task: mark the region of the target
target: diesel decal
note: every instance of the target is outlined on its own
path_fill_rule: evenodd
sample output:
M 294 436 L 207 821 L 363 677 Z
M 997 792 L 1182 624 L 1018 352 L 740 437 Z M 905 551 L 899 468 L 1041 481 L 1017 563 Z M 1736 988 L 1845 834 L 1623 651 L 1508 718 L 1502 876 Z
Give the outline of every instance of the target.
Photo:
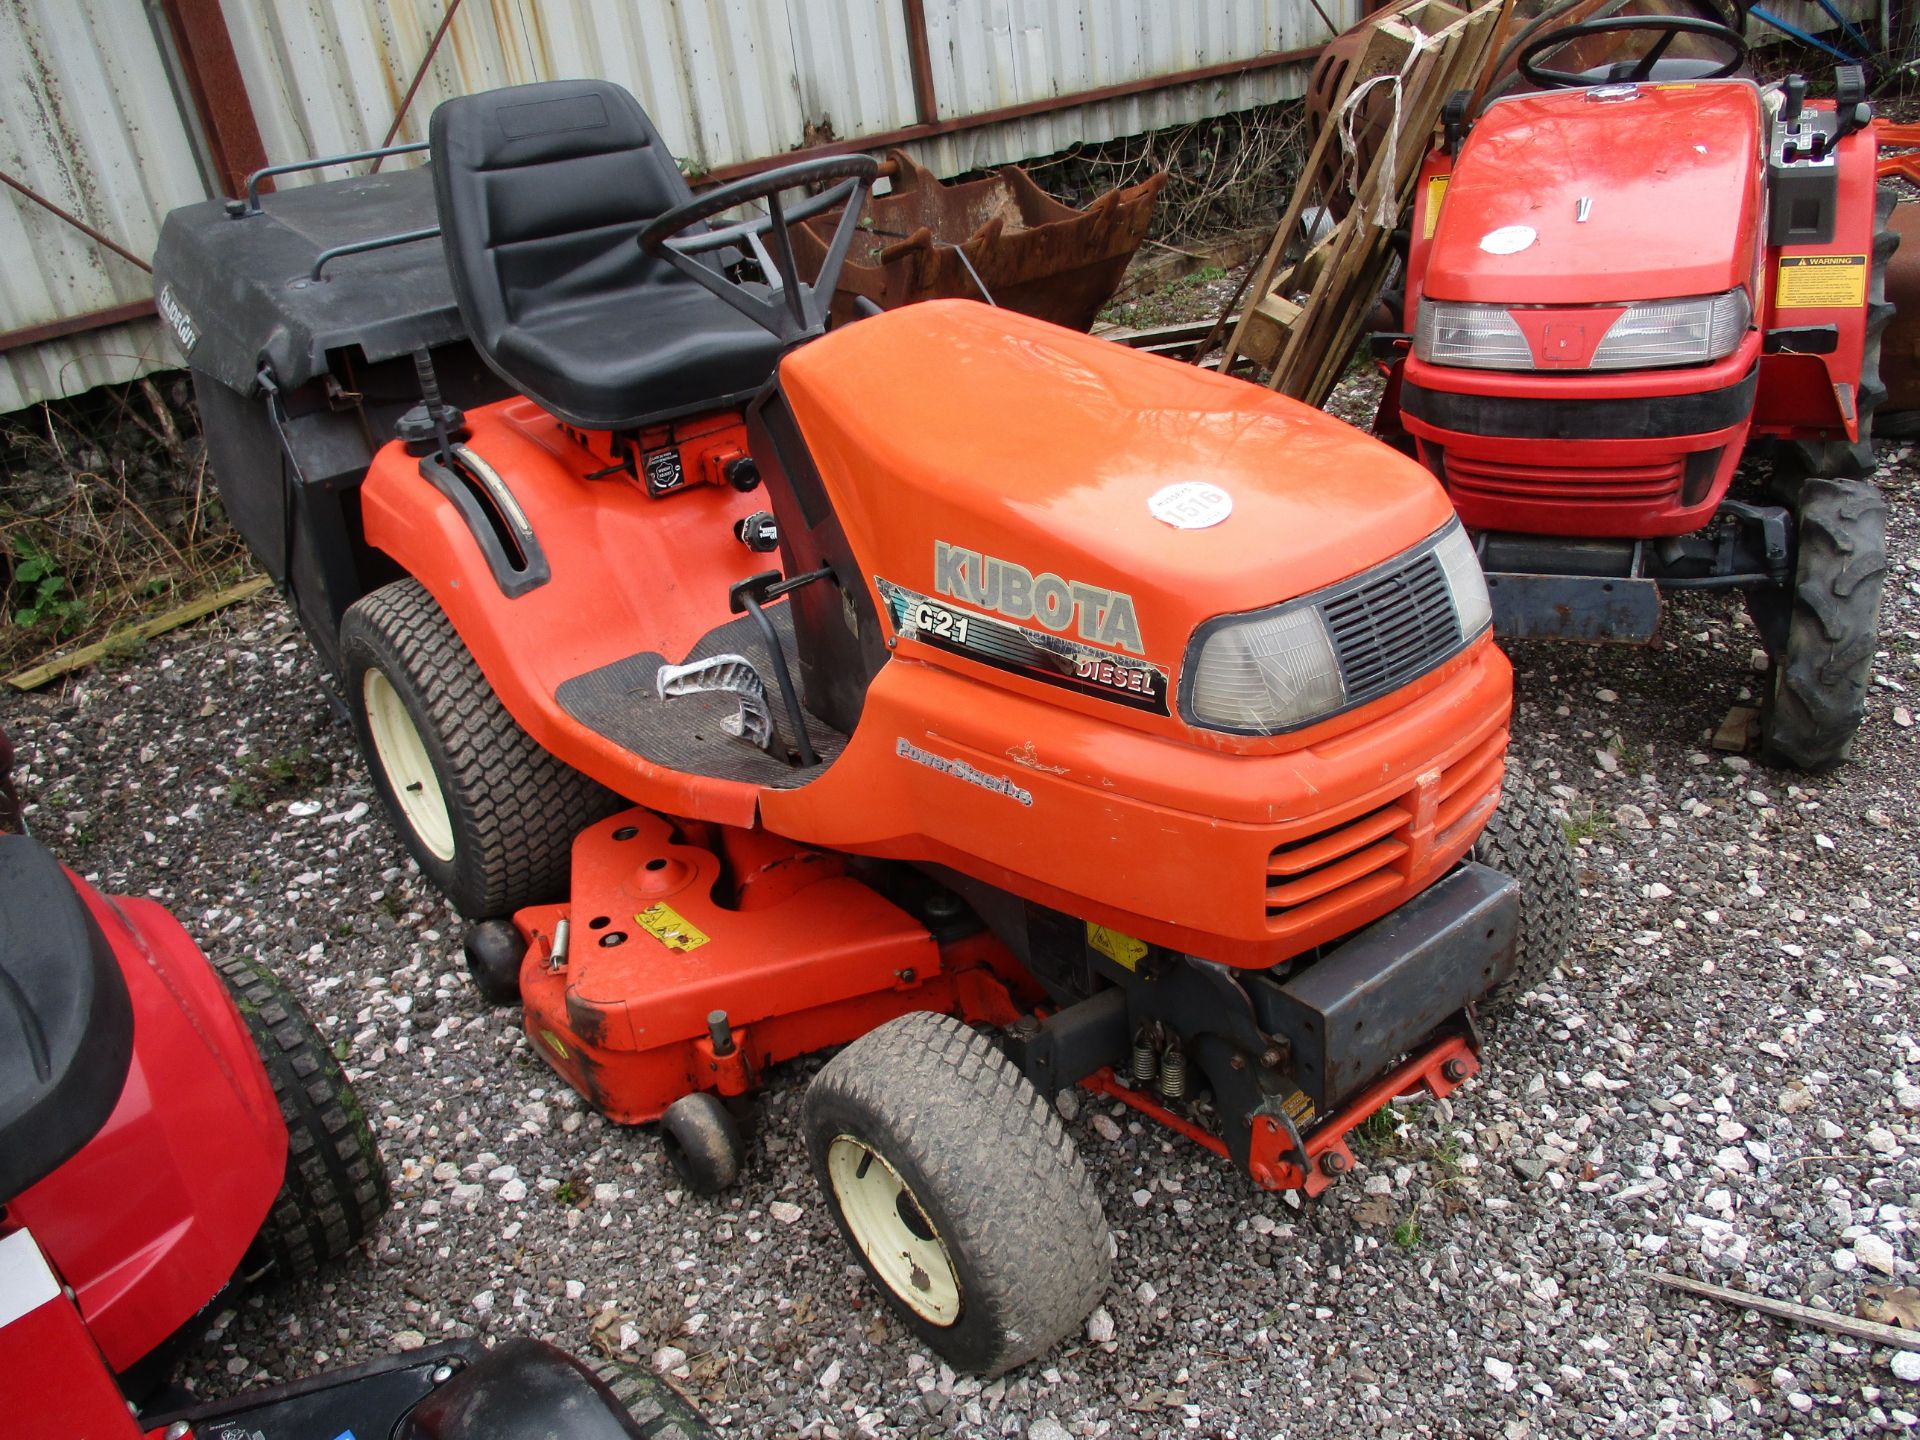
M 952 607 L 877 576 L 874 582 L 895 630 L 902 637 L 1036 681 L 1159 715 L 1169 715 L 1169 673 L 1150 662 L 1083 645 L 1076 640 Z
M 1028 808 L 1033 804 L 1033 795 L 1006 775 L 996 776 L 983 772 L 964 760 L 945 757 L 917 747 L 904 737 L 896 737 L 896 754 L 902 758 L 991 792 L 1005 796 Z
M 941 593 L 1019 621 L 1033 620 L 1058 633 L 1076 625 L 1081 639 L 1144 654 L 1134 603 L 1130 595 L 1044 573 L 1036 576 L 1022 566 L 936 540 L 935 545 L 935 589 Z

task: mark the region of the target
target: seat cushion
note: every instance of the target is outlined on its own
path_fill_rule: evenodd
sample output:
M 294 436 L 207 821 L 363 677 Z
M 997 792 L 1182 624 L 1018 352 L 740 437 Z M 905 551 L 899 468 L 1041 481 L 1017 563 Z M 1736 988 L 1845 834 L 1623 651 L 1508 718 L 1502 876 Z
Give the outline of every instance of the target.
M 434 112 L 431 127 L 436 195 L 449 268 L 461 315 L 480 354 L 508 382 L 563 420 L 588 429 L 621 429 L 739 400 L 765 383 L 779 354 L 779 342 L 670 263 L 642 253 L 635 239 L 647 223 L 691 198 L 691 192 L 651 121 L 628 91 L 602 81 L 556 81 L 497 90 L 447 101 Z
M 502 366 L 535 398 L 565 419 L 596 428 L 630 428 L 650 418 L 743 399 L 770 376 L 781 349 L 778 339 L 696 285 L 649 287 L 647 295 L 633 302 L 636 325 L 611 324 L 602 306 L 576 307 L 503 328 L 496 348 Z M 643 326 L 648 335 L 644 348 L 634 343 L 634 330 Z
M 10 1200 L 76 1154 L 103 1126 L 120 1098 L 133 1055 L 133 1021 L 129 991 L 109 943 L 59 863 L 31 837 L 0 835 L 0 1205 Z

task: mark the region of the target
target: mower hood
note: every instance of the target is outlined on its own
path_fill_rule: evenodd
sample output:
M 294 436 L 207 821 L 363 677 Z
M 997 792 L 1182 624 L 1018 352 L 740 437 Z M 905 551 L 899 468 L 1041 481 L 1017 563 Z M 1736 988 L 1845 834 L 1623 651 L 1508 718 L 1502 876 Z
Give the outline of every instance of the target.
M 1450 520 L 1451 509 L 1427 470 L 1337 419 L 1252 385 L 973 301 L 935 301 L 905 307 L 842 328 L 786 357 L 780 383 L 866 578 L 977 603 L 1024 621 L 1022 596 L 1051 599 L 1053 628 L 1078 640 L 1175 668 L 1197 625 L 1213 616 L 1269 606 L 1344 579 L 1420 542 Z
M 1426 297 L 1459 302 L 1558 306 L 1599 305 L 1721 293 L 1751 280 L 1762 199 L 1763 109 L 1757 88 L 1743 80 L 1655 85 L 1613 85 L 1524 95 L 1494 103 L 1478 119 L 1454 167 L 1433 237 L 1423 284 Z

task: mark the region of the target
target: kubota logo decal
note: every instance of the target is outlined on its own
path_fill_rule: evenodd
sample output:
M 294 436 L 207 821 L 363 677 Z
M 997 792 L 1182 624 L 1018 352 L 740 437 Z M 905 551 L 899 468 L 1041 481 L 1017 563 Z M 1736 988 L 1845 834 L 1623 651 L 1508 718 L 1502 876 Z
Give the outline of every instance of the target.
M 941 593 L 1019 621 L 1034 620 L 1056 633 L 1077 625 L 1078 634 L 1087 641 L 1145 654 L 1133 598 L 1125 593 L 1062 578 L 1046 571 L 1037 576 L 1020 565 L 942 542 L 935 541 L 935 588 Z

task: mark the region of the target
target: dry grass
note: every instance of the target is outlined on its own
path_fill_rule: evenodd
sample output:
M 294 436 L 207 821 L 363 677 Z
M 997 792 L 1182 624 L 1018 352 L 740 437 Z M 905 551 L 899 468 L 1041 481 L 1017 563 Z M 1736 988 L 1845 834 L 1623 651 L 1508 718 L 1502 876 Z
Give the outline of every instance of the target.
M 163 375 L 0 417 L 0 586 L 6 601 L 0 619 L 0 673 L 10 673 L 51 653 L 104 638 L 119 627 L 161 612 L 243 577 L 250 570 L 244 545 L 227 522 L 208 479 L 205 453 L 187 387 L 180 377 Z

